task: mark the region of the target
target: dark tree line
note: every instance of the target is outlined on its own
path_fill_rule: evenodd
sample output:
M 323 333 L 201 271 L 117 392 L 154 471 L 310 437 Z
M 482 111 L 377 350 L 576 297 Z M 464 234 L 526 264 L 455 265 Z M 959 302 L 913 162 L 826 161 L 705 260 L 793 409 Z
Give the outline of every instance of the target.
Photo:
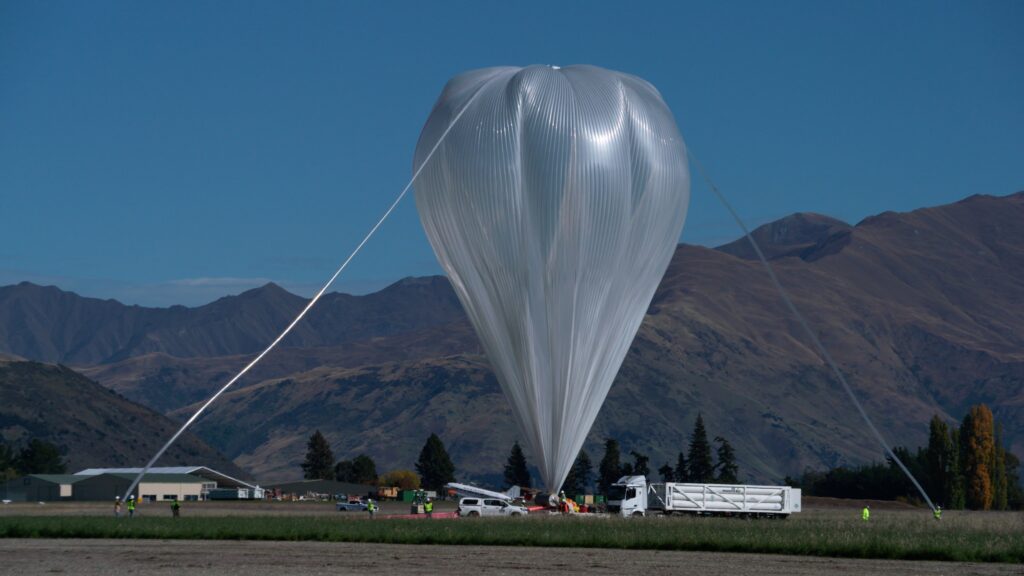
M 375 485 L 378 480 L 378 476 L 375 461 L 364 453 L 351 460 L 343 460 L 338 462 L 334 467 L 334 477 L 336 481 L 368 485 Z
M 734 450 L 729 442 L 721 436 L 714 437 L 715 446 L 710 442 L 702 416 L 698 415 L 686 453 L 680 451 L 675 467 L 667 462 L 657 470 L 664 481 L 737 483 L 739 472 Z M 618 440 L 609 438 L 605 440 L 604 455 L 599 463 L 596 477 L 598 491 L 604 493 L 622 476 L 637 475 L 651 476 L 650 460 L 648 456 L 635 450 L 629 451 L 629 460 L 625 461 Z M 593 472 L 589 456 L 585 451 L 581 451 L 563 486 L 567 494 L 580 494 L 589 490 Z
M 663 481 L 672 482 L 714 483 L 734 484 L 739 482 L 739 470 L 734 450 L 728 440 L 721 436 L 715 436 L 714 441 L 717 446 L 713 447 L 709 440 L 706 428 L 701 414 L 698 415 L 689 439 L 689 445 L 686 452 L 679 452 L 675 466 L 666 463 L 658 469 Z
M 336 463 L 330 444 L 326 437 L 317 429 L 308 439 L 306 455 L 302 467 L 305 479 L 322 479 L 361 484 L 375 485 L 379 480 L 375 462 L 369 455 L 361 454 L 350 460 L 343 460 Z M 435 434 L 431 434 L 421 451 L 415 467 L 420 477 L 420 485 L 423 489 L 442 491 L 445 484 L 455 481 L 455 468 L 440 438 Z
M 18 450 L 0 440 L 0 481 L 5 481 L 21 476 L 32 474 L 62 474 L 66 472 L 66 466 L 59 449 L 56 445 L 39 439 L 32 439 Z
M 1024 505 L 1024 497 L 1019 478 L 1019 459 L 1004 446 L 1001 425 L 996 424 L 989 408 L 983 404 L 970 407 L 959 428 L 949 425 L 937 415 L 930 420 L 928 445 L 913 452 L 901 446 L 892 450 L 919 481 L 934 503 L 950 509 L 998 510 L 1019 509 Z M 846 498 L 906 499 L 915 501 L 919 499 L 918 492 L 890 457 L 885 463 L 875 463 L 854 467 L 839 467 L 824 472 L 807 471 L 798 479 L 787 478 L 785 482 L 802 488 L 806 494 Z

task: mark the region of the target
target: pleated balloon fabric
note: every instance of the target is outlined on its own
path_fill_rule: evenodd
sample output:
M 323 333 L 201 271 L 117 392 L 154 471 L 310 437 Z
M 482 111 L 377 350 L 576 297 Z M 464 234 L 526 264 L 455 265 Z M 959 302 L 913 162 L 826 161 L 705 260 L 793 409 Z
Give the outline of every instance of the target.
M 463 73 L 448 82 L 420 135 L 414 162 L 418 167 L 457 113 L 470 103 L 459 123 L 452 129 L 415 183 L 416 204 L 427 236 L 475 328 L 548 490 L 557 491 L 566 477 L 602 405 L 676 247 L 685 221 L 689 197 L 689 176 L 685 146 L 672 115 L 655 88 L 641 78 L 592 66 L 491 68 Z

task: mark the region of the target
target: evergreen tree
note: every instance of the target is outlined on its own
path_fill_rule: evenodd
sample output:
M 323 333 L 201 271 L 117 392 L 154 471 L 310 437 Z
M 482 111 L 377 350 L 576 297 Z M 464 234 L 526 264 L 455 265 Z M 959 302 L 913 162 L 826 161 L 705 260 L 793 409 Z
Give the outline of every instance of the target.
M 319 430 L 316 430 L 307 443 L 307 451 L 304 463 L 302 465 L 305 479 L 325 479 L 327 480 L 335 478 L 334 469 L 334 457 L 328 442 Z
M 375 463 L 372 458 L 366 455 L 360 455 L 352 460 L 345 460 L 338 462 L 334 469 L 335 473 L 335 479 L 340 482 L 344 482 L 369 485 L 375 485 L 378 480 Z
M 964 419 L 961 429 L 961 440 L 967 507 L 976 510 L 990 510 L 993 500 L 992 471 L 995 451 L 994 446 L 993 421 L 991 411 L 983 404 L 972 407 Z
M 568 475 L 564 483 L 562 488 L 568 495 L 573 496 L 589 493 L 593 475 L 593 469 L 591 461 L 588 454 L 585 450 L 581 450 Z
M 416 470 L 420 474 L 422 487 L 427 490 L 443 491 L 445 484 L 455 481 L 455 468 L 440 438 L 435 434 L 431 434 L 421 451 L 416 466 Z
M 512 446 L 504 471 L 504 479 L 506 487 L 518 486 L 523 487 L 530 487 L 531 479 L 524 453 L 517 441 Z
M 54 444 L 38 439 L 32 439 L 27 445 L 20 450 L 15 462 L 15 468 L 20 475 L 35 474 L 64 474 L 67 470 L 59 450 Z
M 674 471 L 675 481 L 678 482 L 689 482 L 689 471 L 685 455 L 682 451 L 678 453 L 676 466 Z
M 955 472 L 952 467 L 953 449 L 948 425 L 936 414 L 929 423 L 929 440 L 926 455 L 927 467 L 926 482 L 930 496 L 948 506 L 950 502 L 949 495 L 952 487 L 951 483 L 956 480 L 953 476 Z
M 690 438 L 689 452 L 687 456 L 688 468 L 688 478 L 690 482 L 706 483 L 714 481 L 714 468 L 711 447 L 701 414 L 699 413 L 695 423 L 694 430 Z
M 953 509 L 964 509 L 966 505 L 961 446 L 960 431 L 955 427 L 951 427 L 950 432 L 950 445 L 951 449 L 950 458 L 950 472 L 947 478 L 948 483 L 946 489 L 947 491 L 945 497 L 948 508 Z
M 1024 506 L 1024 492 L 1019 475 L 1019 469 L 1020 461 L 1011 451 L 1004 451 L 1006 475 L 1007 476 L 1008 492 L 1007 500 L 1009 509 L 1016 510 L 1021 510 Z
M 731 445 L 725 438 L 719 436 L 714 439 L 719 443 L 717 450 L 717 455 L 718 461 L 716 467 L 718 472 L 716 479 L 717 482 L 727 484 L 736 484 L 739 482 L 738 477 L 738 465 L 737 465 L 734 451 Z
M 665 463 L 658 471 L 660 475 L 663 482 L 675 482 L 675 472 L 673 467 L 669 464 Z
M 631 473 L 634 475 L 650 476 L 649 457 L 636 451 L 631 451 L 634 461 L 632 467 Z
M 598 474 L 598 486 L 601 493 L 608 494 L 611 486 L 622 476 L 623 468 L 620 462 L 620 450 L 618 442 L 611 438 L 607 438 L 605 444 L 605 453 L 599 465 Z

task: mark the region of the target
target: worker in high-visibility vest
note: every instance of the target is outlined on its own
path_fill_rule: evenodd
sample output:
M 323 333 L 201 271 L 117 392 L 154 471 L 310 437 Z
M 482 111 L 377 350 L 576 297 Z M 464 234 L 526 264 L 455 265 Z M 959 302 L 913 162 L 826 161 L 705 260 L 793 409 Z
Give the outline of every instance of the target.
M 935 519 L 941 521 L 941 519 L 942 511 L 941 506 L 936 506 L 935 510 L 933 511 L 933 515 Z
M 172 515 L 174 518 L 178 518 L 180 515 L 180 505 L 179 501 L 177 497 L 175 497 L 171 505 Z
M 376 505 L 372 499 L 367 499 L 367 509 L 370 519 L 374 519 L 376 510 Z
M 424 511 L 428 518 L 432 518 L 433 502 L 429 497 L 424 504 Z
M 127 502 L 127 507 L 129 518 L 133 518 L 135 510 L 136 504 L 134 495 L 131 495 Z
M 862 520 L 867 522 L 870 518 L 870 507 L 866 504 L 862 511 Z

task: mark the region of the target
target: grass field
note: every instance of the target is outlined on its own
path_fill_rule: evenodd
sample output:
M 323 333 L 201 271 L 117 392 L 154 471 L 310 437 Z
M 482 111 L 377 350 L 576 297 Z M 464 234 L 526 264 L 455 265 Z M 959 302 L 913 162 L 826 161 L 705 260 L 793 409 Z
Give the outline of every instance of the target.
M 723 518 L 661 517 L 631 520 L 618 518 L 538 516 L 519 519 L 405 520 L 380 518 L 372 522 L 363 518 L 320 516 L 183 517 L 177 520 L 165 517 L 141 517 L 130 520 L 106 517 L 34 516 L 0 517 L 0 538 L 115 538 L 326 541 L 426 544 L 526 546 L 746 552 L 860 558 L 1024 563 L 1024 516 L 1018 513 L 948 513 L 940 523 L 931 519 L 926 511 L 904 511 L 881 515 L 865 524 L 848 511 L 822 511 L 802 514 L 785 521 L 749 521 Z

